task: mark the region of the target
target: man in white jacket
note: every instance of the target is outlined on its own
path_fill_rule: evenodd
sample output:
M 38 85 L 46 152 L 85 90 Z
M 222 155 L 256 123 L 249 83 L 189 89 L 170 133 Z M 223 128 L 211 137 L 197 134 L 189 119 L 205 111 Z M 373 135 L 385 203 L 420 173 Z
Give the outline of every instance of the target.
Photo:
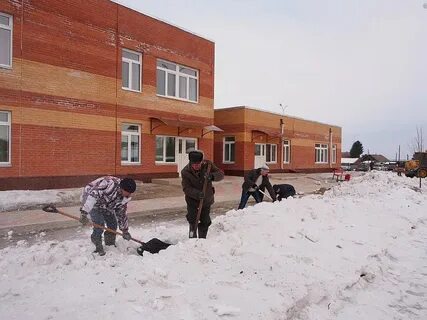
M 123 234 L 124 240 L 130 240 L 131 236 L 128 230 L 127 203 L 131 200 L 131 194 L 135 192 L 136 184 L 134 180 L 129 178 L 122 179 L 111 176 L 106 176 L 97 179 L 89 183 L 84 189 L 81 198 L 82 205 L 81 210 L 80 222 L 84 225 L 89 222 L 88 215 L 89 214 L 93 222 L 99 225 L 107 225 L 108 228 L 115 230 L 119 227 Z M 101 255 L 106 255 L 102 243 L 102 234 L 104 230 L 99 228 L 94 228 L 91 236 L 91 240 L 96 246 L 95 252 Z M 105 232 L 104 237 L 105 245 L 115 245 L 115 241 L 116 235 L 110 232 Z

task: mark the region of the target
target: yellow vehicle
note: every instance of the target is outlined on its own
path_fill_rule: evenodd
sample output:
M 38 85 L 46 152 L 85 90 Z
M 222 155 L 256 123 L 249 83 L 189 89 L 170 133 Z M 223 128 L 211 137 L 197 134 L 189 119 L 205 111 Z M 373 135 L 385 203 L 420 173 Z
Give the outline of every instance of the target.
M 405 166 L 405 175 L 408 177 L 415 177 L 426 178 L 427 176 L 427 152 L 416 152 L 413 157 L 413 160 L 406 161 Z

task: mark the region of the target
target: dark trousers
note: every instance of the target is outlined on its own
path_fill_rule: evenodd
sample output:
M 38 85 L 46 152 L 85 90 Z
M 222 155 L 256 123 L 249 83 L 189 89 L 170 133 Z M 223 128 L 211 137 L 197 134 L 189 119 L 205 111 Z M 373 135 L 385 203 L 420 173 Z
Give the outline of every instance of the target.
M 199 238 L 206 238 L 209 226 L 211 225 L 210 210 L 211 205 L 207 205 L 202 207 L 200 218 L 197 228 Z M 189 224 L 190 233 L 190 237 L 196 237 L 195 226 L 197 216 L 198 208 L 198 203 L 192 202 L 187 202 L 187 213 L 186 217 Z
M 103 210 L 96 209 L 92 209 L 90 213 L 91 219 L 93 223 L 103 226 L 107 225 L 107 227 L 113 230 L 117 230 L 117 221 L 116 216 L 112 214 L 108 214 Z M 101 240 L 102 235 L 104 231 L 103 229 L 94 227 L 93 230 L 92 235 L 92 239 L 97 240 Z
M 244 209 L 250 196 L 252 195 L 256 202 L 257 203 L 261 202 L 262 200 L 261 195 L 259 191 L 251 192 L 247 191 L 247 192 L 242 191 L 242 193 L 240 203 L 238 207 L 238 209 Z

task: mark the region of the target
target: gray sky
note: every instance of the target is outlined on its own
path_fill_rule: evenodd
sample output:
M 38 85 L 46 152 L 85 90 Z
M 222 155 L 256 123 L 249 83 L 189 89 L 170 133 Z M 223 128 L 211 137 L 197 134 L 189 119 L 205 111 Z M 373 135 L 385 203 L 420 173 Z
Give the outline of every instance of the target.
M 215 92 L 215 107 L 246 105 L 281 113 L 280 103 L 287 105 L 286 114 L 338 125 L 343 128 L 343 150 L 348 151 L 355 140 L 360 140 L 366 152 L 383 154 L 393 159 L 400 143 L 402 157 L 411 152 L 409 147 L 416 134 L 416 126 L 422 126 L 427 137 L 427 9 L 422 7 L 427 0 L 220 0 L 213 1 L 199 0 L 164 0 L 114 0 L 117 2 L 144 13 L 162 19 L 215 41 L 216 47 Z

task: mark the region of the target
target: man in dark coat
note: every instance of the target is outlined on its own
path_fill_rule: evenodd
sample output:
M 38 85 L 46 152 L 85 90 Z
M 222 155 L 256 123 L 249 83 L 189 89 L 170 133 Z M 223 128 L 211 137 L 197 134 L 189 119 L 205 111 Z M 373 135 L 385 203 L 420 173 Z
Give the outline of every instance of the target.
M 203 151 L 196 150 L 189 152 L 189 163 L 185 166 L 181 172 L 182 182 L 182 187 L 184 192 L 187 205 L 187 213 L 186 217 L 189 224 L 189 238 L 196 238 L 198 233 L 198 238 L 206 238 L 209 227 L 211 223 L 210 212 L 210 208 L 214 201 L 214 189 L 212 185 L 212 181 L 221 181 L 224 177 L 224 173 L 209 160 L 204 160 Z M 196 231 L 195 229 L 197 214 L 200 203 L 202 205 L 200 218 Z M 205 192 L 203 192 L 203 186 L 206 179 L 207 185 Z M 212 165 L 209 173 L 207 173 L 208 165 Z
M 241 200 L 238 209 L 244 209 L 250 196 L 252 195 L 257 203 L 261 202 L 263 198 L 259 190 L 263 191 L 267 189 L 273 201 L 277 200 L 276 199 L 276 195 L 268 178 L 269 168 L 267 165 L 264 165 L 260 168 L 251 170 L 246 174 L 244 178 L 244 182 L 242 185 L 242 191 Z
M 289 197 L 289 196 L 293 196 L 296 194 L 296 190 L 295 189 L 292 185 L 288 184 L 276 184 L 278 185 L 273 185 L 273 189 L 277 196 L 277 200 L 281 201 L 283 198 L 285 199 Z

